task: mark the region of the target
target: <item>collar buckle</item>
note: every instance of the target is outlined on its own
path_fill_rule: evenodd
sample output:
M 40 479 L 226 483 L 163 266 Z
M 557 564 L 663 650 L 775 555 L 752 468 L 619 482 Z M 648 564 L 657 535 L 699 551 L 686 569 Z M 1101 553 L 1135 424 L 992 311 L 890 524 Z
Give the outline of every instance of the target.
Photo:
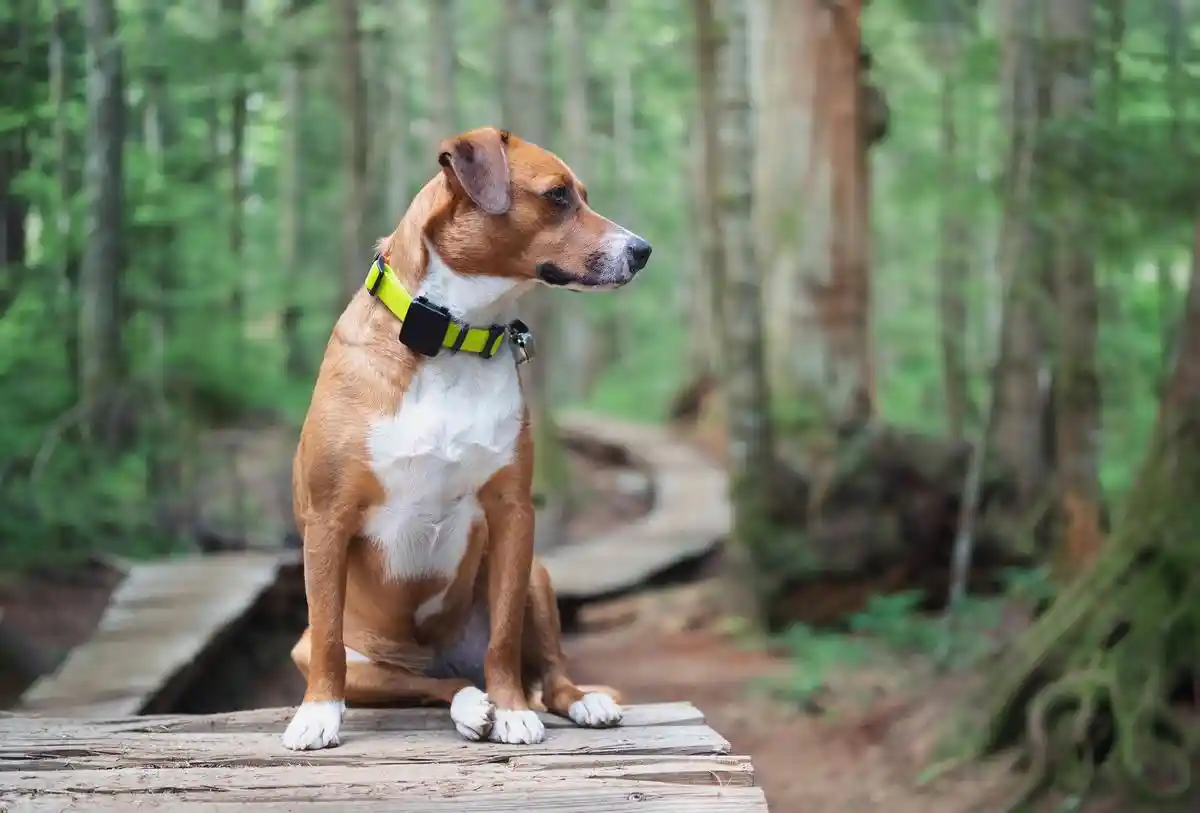
M 518 319 L 511 322 L 507 327 L 517 366 L 530 362 L 536 355 L 536 343 L 533 333 L 525 323 Z

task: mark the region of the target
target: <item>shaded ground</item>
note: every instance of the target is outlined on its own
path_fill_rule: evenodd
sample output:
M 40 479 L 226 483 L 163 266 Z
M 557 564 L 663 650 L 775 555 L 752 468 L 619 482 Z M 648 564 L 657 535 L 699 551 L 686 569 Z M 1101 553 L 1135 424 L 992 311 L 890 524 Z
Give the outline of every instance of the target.
M 52 667 L 73 647 L 87 640 L 95 629 L 113 591 L 122 578 L 120 572 L 99 562 L 92 562 L 64 570 L 39 569 L 20 574 L 0 574 L 0 623 L 3 633 L 0 645 L 4 645 L 8 657 L 20 660 L 20 664 L 9 663 L 0 655 L 0 708 L 7 708 L 14 703 L 29 682 L 23 674 L 32 658 L 45 667 Z

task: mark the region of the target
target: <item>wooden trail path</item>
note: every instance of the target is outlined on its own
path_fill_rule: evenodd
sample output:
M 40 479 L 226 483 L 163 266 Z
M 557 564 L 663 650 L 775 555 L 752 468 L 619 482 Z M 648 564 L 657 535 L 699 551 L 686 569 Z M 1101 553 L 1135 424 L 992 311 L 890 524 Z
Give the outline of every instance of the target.
M 689 443 L 674 437 L 662 426 L 636 424 L 587 413 L 570 413 L 557 418 L 559 428 L 568 440 L 575 438 L 625 449 L 634 466 L 649 474 L 654 494 L 652 510 L 639 519 L 590 538 L 555 548 L 542 557 L 560 601 L 572 602 L 607 598 L 635 587 L 686 561 L 698 559 L 713 550 L 729 532 L 732 520 L 726 472 Z
M 543 715 L 549 730 L 543 744 L 515 746 L 465 742 L 453 729 L 447 709 L 349 710 L 340 747 L 318 752 L 289 752 L 278 741 L 292 710 L 274 709 L 202 716 L 152 716 L 94 721 L 0 716 L 0 812 L 19 813 L 162 811 L 181 813 L 251 809 L 265 813 L 291 811 L 422 813 L 487 813 L 553 811 L 560 813 L 757 813 L 768 809 L 748 758 L 729 755 L 729 743 L 705 724 L 702 714 L 688 702 L 627 707 L 623 726 L 606 730 L 583 730 L 559 718 Z
M 132 566 L 116 590 L 91 639 L 72 650 L 57 670 L 35 682 L 22 697 L 18 710 L 24 713 L 45 713 L 74 718 L 118 717 L 143 713 L 152 707 L 169 705 L 169 694 L 183 687 L 189 669 L 217 638 L 237 623 L 263 591 L 276 582 L 281 567 L 297 559 L 296 552 L 282 553 L 234 553 L 176 558 Z

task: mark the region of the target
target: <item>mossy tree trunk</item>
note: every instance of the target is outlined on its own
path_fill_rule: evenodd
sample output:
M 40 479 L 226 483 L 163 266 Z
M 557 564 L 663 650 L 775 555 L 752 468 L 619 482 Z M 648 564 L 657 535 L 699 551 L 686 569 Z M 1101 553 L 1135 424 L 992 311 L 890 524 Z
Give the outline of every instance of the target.
M 1153 439 L 1135 484 L 1126 498 L 1112 535 L 1093 566 L 1079 577 L 1016 644 L 983 693 L 989 711 L 981 745 L 984 751 L 1005 745 L 1025 728 L 1033 761 L 1030 792 L 1052 781 L 1080 790 L 1101 771 L 1138 795 L 1161 799 L 1179 798 L 1190 791 L 1190 771 L 1200 739 L 1171 702 L 1171 692 L 1187 677 L 1194 679 L 1200 659 L 1200 537 L 1200 511 L 1196 499 L 1200 485 L 1200 252 L 1193 260 L 1192 276 L 1180 328 L 1181 337 L 1170 380 L 1164 390 Z M 1200 251 L 1200 224 L 1197 220 L 1195 240 Z

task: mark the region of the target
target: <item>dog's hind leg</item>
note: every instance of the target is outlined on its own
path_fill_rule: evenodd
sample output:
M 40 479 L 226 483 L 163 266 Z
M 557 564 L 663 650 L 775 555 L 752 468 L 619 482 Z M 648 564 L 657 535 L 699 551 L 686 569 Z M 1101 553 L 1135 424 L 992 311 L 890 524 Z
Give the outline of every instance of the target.
M 522 638 L 526 684 L 540 683 L 540 705 L 550 712 L 570 719 L 578 725 L 586 727 L 607 727 L 616 725 L 621 721 L 620 694 L 607 686 L 578 686 L 570 679 L 566 666 L 566 658 L 561 646 L 561 624 L 555 596 L 548 572 L 540 562 L 535 561 L 532 570 Z
M 345 687 L 345 702 L 358 706 L 449 705 L 451 717 L 461 735 L 468 740 L 483 740 L 489 735 L 494 721 L 494 708 L 486 696 L 467 679 L 454 677 L 441 678 L 424 676 L 396 664 L 374 662 L 357 652 L 348 652 Z M 307 673 L 309 653 L 309 636 L 307 630 L 292 651 L 292 658 L 303 673 Z

